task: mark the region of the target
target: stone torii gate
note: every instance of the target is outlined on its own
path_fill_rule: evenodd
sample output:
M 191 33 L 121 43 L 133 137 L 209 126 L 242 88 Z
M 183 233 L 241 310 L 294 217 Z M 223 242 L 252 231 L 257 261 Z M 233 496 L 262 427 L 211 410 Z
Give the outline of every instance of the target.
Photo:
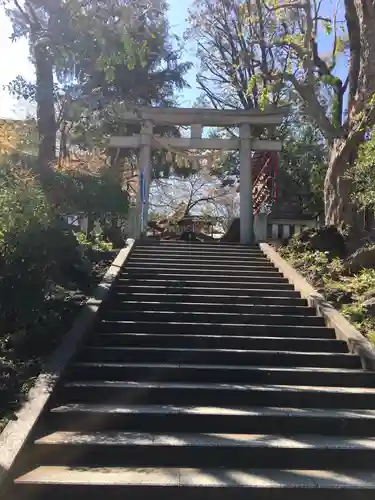
M 139 237 L 143 231 L 147 229 L 150 185 L 151 181 L 151 165 L 152 149 L 163 149 L 163 141 L 175 151 L 198 150 L 240 150 L 240 244 L 253 244 L 253 230 L 252 176 L 251 151 L 281 151 L 281 140 L 265 140 L 252 138 L 251 127 L 274 127 L 280 124 L 289 109 L 285 107 L 262 110 L 222 110 L 199 108 L 164 108 L 142 107 L 134 111 L 124 112 L 123 117 L 124 122 L 128 124 L 141 124 L 141 134 L 126 136 L 112 136 L 109 143 L 109 147 L 118 148 L 139 149 L 139 170 L 144 181 L 144 224 L 141 228 L 141 190 L 138 189 L 136 206 L 137 212 L 137 225 L 133 237 Z M 153 135 L 153 129 L 154 125 L 175 126 L 191 126 L 191 135 L 187 138 L 175 138 Z M 237 127 L 239 131 L 239 138 L 220 139 L 212 138 L 202 138 L 203 127 Z

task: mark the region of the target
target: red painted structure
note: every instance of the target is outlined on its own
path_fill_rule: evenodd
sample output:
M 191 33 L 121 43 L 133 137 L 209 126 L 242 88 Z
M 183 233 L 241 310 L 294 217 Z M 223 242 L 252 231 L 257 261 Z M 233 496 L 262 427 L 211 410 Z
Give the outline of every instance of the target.
M 254 215 L 258 213 L 264 204 L 271 204 L 277 199 L 277 185 L 278 163 L 278 152 L 254 152 L 252 159 L 253 207 L 253 211 Z
M 266 204 L 272 205 L 277 198 L 278 154 L 277 152 L 255 152 L 252 157 L 252 178 L 253 210 L 254 215 L 258 213 L 263 205 Z

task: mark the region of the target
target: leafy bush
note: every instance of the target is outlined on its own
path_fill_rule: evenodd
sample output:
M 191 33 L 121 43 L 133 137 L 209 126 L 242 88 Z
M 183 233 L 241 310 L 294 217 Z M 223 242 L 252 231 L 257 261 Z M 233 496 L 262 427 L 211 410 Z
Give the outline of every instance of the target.
M 375 269 L 363 269 L 357 274 L 350 274 L 341 259 L 337 258 L 330 259 L 328 252 L 311 251 L 298 240 L 292 238 L 289 244 L 280 249 L 280 254 L 305 276 L 329 301 L 333 303 L 348 320 L 375 344 L 375 317 L 369 315 L 363 305 L 366 295 L 375 293 Z
M 55 172 L 54 179 L 52 188 L 54 197 L 59 208 L 60 213 L 84 213 L 92 215 L 96 218 L 100 218 L 106 216 L 126 217 L 128 211 L 129 203 L 128 193 L 122 189 L 121 183 L 112 176 L 109 168 L 102 168 L 98 173 L 94 174 L 89 172 L 85 172 L 70 170 L 69 171 L 59 170 Z
M 84 286 L 87 279 L 77 242 L 70 230 L 53 214 L 47 203 L 42 190 L 37 181 L 28 170 L 3 166 L 0 170 L 0 287 L 2 299 L 0 306 L 0 320 L 1 336 L 5 336 L 20 329 L 26 328 L 38 321 L 44 307 L 45 301 L 53 292 L 56 285 L 67 287 L 81 281 Z
M 375 211 L 375 171 L 374 167 L 375 163 L 375 128 L 371 133 L 370 137 L 360 147 L 357 161 L 349 171 L 348 176 L 353 180 L 354 190 L 352 194 L 353 201 L 362 209 L 369 208 Z
M 111 251 L 113 248 L 113 244 L 110 242 L 104 240 L 102 233 L 95 233 L 91 234 L 89 238 L 82 232 L 74 232 L 75 236 L 79 244 L 84 247 L 89 248 L 93 250 L 106 252 L 107 251 Z
M 56 207 L 50 205 L 38 180 L 29 170 L 20 165 L 16 167 L 3 161 L 0 166 L 0 369 L 4 387 L 9 391 L 1 394 L 10 398 L 0 403 L 0 429 L 11 415 L 15 405 L 19 403 L 40 369 L 41 360 L 60 342 L 62 336 L 70 326 L 88 293 L 105 271 L 107 264 L 96 257 L 95 267 L 88 259 L 90 252 L 82 249 L 99 250 L 107 250 L 111 247 L 98 235 L 91 241 L 83 240 L 81 236 L 76 237 L 69 226 L 56 214 Z

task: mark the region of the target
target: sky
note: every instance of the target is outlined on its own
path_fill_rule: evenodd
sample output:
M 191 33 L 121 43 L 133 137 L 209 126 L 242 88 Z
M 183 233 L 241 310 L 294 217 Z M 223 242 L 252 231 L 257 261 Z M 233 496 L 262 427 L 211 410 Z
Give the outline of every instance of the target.
M 32 80 L 34 74 L 32 65 L 28 59 L 28 45 L 25 39 L 15 43 L 11 42 L 10 37 L 12 30 L 10 23 L 1 7 L 0 8 L 0 45 L 1 49 L 0 66 L 0 117 L 13 117 L 17 114 L 22 116 L 25 114 L 27 105 L 23 102 L 18 103 L 9 97 L 7 91 L 3 90 L 4 85 L 6 85 L 18 75 L 21 75 L 30 80 Z M 14 112 L 18 109 L 18 113 Z
M 191 88 L 185 89 L 179 97 L 179 103 L 181 107 L 191 107 L 194 103 L 199 94 L 196 84 L 196 74 L 198 69 L 197 65 L 197 61 L 195 57 L 195 47 L 194 43 L 185 45 L 185 59 L 194 63 L 187 76 L 187 80 Z M 171 31 L 177 35 L 182 37 L 183 33 L 188 26 L 187 20 L 189 7 L 193 4 L 193 0 L 169 0 L 169 18 L 171 27 Z
M 28 44 L 26 40 L 21 40 L 13 43 L 10 39 L 12 29 L 10 23 L 1 7 L 0 9 L 0 45 L 1 49 L 0 68 L 0 117 L 23 117 L 28 113 L 33 112 L 33 109 L 26 103 L 17 101 L 11 98 L 3 87 L 13 80 L 17 75 L 21 75 L 28 80 L 34 80 L 34 74 L 33 67 L 29 60 Z M 169 19 L 171 26 L 171 31 L 182 37 L 183 33 L 187 26 L 186 20 L 188 15 L 188 9 L 194 0 L 169 0 L 170 9 L 169 12 Z M 188 107 L 192 106 L 198 95 L 195 83 L 195 77 L 197 69 L 195 65 L 189 72 L 187 79 L 192 89 L 184 89 L 183 93 L 179 96 L 179 104 L 184 107 Z M 185 49 L 185 59 L 194 62 L 194 46 L 190 43 Z

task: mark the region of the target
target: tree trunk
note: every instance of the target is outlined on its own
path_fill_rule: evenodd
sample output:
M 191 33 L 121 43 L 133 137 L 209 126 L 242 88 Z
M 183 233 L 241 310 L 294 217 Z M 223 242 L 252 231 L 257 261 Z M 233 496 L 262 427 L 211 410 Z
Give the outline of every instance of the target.
M 365 128 L 370 128 L 375 122 L 375 115 L 373 110 L 366 109 L 375 93 L 375 9 L 373 0 L 344 0 L 346 21 L 347 21 L 350 51 L 349 62 L 349 89 L 348 118 L 345 128 L 347 138 L 337 138 L 332 141 L 329 160 L 329 164 L 326 176 L 324 189 L 325 193 L 325 218 L 327 224 L 333 224 L 340 228 L 343 224 L 349 226 L 352 233 L 360 229 L 357 223 L 358 219 L 357 211 L 350 202 L 351 181 L 345 177 L 349 165 L 353 164 L 357 157 L 359 146 L 363 140 Z
M 62 162 L 68 158 L 68 137 L 67 126 L 66 122 L 64 122 L 60 129 L 60 139 L 59 154 L 59 158 L 60 162 Z
M 328 225 L 334 225 L 338 227 L 346 226 L 352 232 L 356 229 L 357 213 L 356 207 L 350 202 L 350 197 L 352 186 L 352 181 L 347 177 L 348 169 L 355 161 L 357 157 L 359 144 L 361 142 L 357 136 L 355 141 L 342 138 L 334 139 L 330 148 L 328 169 L 326 174 L 324 186 L 325 216 L 325 223 Z
M 38 167 L 41 173 L 48 175 L 51 166 L 51 162 L 54 162 L 56 158 L 56 124 L 54 102 L 53 62 L 52 57 L 48 48 L 40 43 L 36 43 L 34 47 L 34 53 L 36 73 L 36 86 L 37 116 L 39 140 L 38 157 Z

